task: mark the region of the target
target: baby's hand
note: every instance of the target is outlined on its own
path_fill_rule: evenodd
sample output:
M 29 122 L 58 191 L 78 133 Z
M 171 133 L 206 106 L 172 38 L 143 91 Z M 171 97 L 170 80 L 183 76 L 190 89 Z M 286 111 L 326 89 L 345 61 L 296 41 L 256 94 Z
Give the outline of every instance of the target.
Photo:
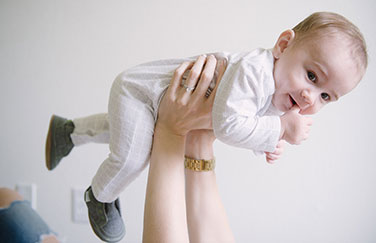
M 280 140 L 277 145 L 275 151 L 271 152 L 265 152 L 266 156 L 266 161 L 271 164 L 272 164 L 281 157 L 284 150 L 285 142 L 284 140 Z
M 292 144 L 300 144 L 302 141 L 307 139 L 309 134 L 310 128 L 313 122 L 311 117 L 305 116 L 300 114 L 298 106 L 294 106 L 287 112 L 282 116 L 281 117 L 281 139 L 283 139 L 289 143 Z

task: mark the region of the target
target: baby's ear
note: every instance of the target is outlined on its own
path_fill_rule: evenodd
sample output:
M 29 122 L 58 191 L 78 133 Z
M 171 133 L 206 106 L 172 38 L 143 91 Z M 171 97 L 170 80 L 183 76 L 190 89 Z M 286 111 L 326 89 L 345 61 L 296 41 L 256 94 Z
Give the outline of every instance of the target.
M 279 59 L 281 55 L 285 50 L 293 41 L 295 37 L 295 32 L 292 30 L 289 29 L 281 33 L 274 47 L 273 48 L 273 54 L 274 58 Z

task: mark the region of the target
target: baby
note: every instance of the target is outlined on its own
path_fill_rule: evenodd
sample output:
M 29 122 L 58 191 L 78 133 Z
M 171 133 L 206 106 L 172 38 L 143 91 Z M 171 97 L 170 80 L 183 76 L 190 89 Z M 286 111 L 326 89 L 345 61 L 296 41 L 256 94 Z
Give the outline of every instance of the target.
M 228 65 L 216 92 L 212 113 L 213 132 L 218 139 L 227 144 L 252 150 L 258 153 L 266 152 L 268 161 L 274 161 L 280 154 L 278 148 L 283 140 L 291 144 L 299 144 L 308 137 L 309 129 L 312 123 L 311 118 L 304 115 L 317 113 L 326 104 L 336 101 L 356 87 L 364 74 L 367 66 L 367 55 L 365 41 L 358 28 L 343 17 L 335 13 L 319 12 L 309 16 L 292 29 L 283 32 L 272 49 L 257 49 L 251 52 L 233 53 L 214 53 L 219 65 Z M 94 231 L 104 241 L 115 241 L 121 239 L 125 233 L 124 225 L 120 214 L 118 197 L 128 184 L 136 178 L 147 165 L 151 151 L 153 131 L 158 112 L 158 105 L 172 77 L 174 71 L 183 61 L 195 61 L 195 57 L 151 62 L 128 69 L 117 77 L 112 86 L 109 103 L 108 114 L 100 114 L 74 120 L 73 122 L 57 116 L 51 118 L 46 147 L 46 162 L 48 169 L 53 170 L 64 156 L 68 155 L 72 147 L 90 142 L 109 143 L 111 152 L 106 160 L 102 163 L 85 195 L 89 211 L 89 218 Z M 182 85 L 189 93 L 192 88 L 183 83 Z M 207 96 L 212 92 L 209 88 Z

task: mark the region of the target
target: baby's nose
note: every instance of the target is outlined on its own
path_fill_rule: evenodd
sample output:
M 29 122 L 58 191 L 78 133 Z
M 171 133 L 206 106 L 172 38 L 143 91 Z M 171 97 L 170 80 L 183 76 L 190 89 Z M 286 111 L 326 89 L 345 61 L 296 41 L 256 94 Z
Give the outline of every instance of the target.
M 301 105 L 304 107 L 299 107 L 304 110 L 305 109 L 306 109 L 311 106 L 314 105 L 314 101 L 315 101 L 313 92 L 310 92 L 306 90 L 302 91 L 302 95 L 301 93 L 304 103 Z

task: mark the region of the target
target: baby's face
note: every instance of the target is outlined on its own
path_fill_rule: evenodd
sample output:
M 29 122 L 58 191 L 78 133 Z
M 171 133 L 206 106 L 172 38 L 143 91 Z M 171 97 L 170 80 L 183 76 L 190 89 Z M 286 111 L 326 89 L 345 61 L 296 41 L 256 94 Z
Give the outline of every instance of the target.
M 328 37 L 313 41 L 306 41 L 295 46 L 289 45 L 283 50 L 275 61 L 274 74 L 276 90 L 272 100 L 273 105 L 281 111 L 285 112 L 289 110 L 296 104 L 301 109 L 300 114 L 313 114 L 319 111 L 325 105 L 331 102 L 337 101 L 340 97 L 348 93 L 356 86 L 360 79 L 362 74 L 359 72 L 355 62 L 350 54 L 348 43 L 339 37 Z

